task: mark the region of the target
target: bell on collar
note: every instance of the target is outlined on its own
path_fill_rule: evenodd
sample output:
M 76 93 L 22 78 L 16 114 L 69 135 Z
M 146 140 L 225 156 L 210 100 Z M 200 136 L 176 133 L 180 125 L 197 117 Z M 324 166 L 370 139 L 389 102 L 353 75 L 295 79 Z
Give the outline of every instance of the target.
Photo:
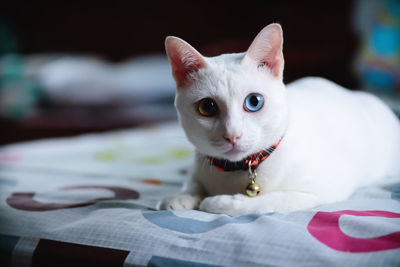
M 252 179 L 250 184 L 247 186 L 246 191 L 246 192 L 249 197 L 253 197 L 258 196 L 261 190 L 260 186 L 256 183 L 254 179 Z

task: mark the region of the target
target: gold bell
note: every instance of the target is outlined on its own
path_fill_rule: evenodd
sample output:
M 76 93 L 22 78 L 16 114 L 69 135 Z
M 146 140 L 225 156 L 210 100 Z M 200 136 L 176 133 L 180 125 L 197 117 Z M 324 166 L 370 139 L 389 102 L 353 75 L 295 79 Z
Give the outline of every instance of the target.
M 254 180 L 255 179 L 252 179 L 250 184 L 247 186 L 246 191 L 246 192 L 249 197 L 253 197 L 257 196 L 260 192 L 261 188 L 260 187 Z

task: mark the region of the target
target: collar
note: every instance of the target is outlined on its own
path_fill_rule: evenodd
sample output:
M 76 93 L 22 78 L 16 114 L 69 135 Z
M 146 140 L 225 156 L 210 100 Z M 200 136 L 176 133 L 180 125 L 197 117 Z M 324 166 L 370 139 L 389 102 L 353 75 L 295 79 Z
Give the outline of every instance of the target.
M 207 157 L 211 165 L 215 166 L 218 170 L 223 171 L 236 171 L 240 170 L 249 171 L 249 163 L 250 161 L 251 171 L 253 171 L 258 168 L 259 164 L 260 164 L 269 157 L 278 146 L 283 138 L 283 135 L 276 143 L 266 149 L 256 153 L 250 155 L 246 158 L 240 161 L 234 162 L 229 161 L 225 159 L 219 159 L 211 157 Z

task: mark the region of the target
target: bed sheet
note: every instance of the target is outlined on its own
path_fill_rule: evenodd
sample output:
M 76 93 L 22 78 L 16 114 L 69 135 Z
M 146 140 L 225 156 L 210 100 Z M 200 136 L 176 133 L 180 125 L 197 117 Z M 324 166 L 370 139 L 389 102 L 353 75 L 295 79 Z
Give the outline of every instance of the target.
M 307 210 L 289 213 L 250 214 L 237 217 L 207 213 L 193 210 L 183 211 L 156 211 L 157 202 L 165 196 L 178 193 L 184 180 L 189 175 L 194 153 L 178 124 L 173 123 L 99 134 L 93 134 L 67 138 L 51 139 L 11 145 L 0 148 L 0 261 L 4 266 L 302 266 L 400 266 L 400 177 L 389 179 L 361 188 L 348 200 Z

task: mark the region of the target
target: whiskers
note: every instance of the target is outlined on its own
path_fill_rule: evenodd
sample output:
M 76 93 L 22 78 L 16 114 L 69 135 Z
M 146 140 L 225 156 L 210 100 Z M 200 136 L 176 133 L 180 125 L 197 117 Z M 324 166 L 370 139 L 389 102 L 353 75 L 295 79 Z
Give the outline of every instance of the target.
M 209 158 L 207 157 L 202 157 L 202 161 L 199 167 L 202 169 L 204 169 L 210 165 Z
M 272 147 L 268 147 L 267 149 L 264 149 L 262 150 L 270 154 L 276 149 Z
M 226 142 L 227 141 L 223 141 L 217 140 L 218 141 L 210 140 L 209 144 L 210 144 L 214 151 L 218 151 L 220 153 L 224 153 L 226 151 L 230 151 L 228 150 L 232 149 L 232 145 Z
M 221 147 L 226 146 L 226 141 L 218 140 L 210 140 L 209 142 L 211 146 L 216 147 Z

